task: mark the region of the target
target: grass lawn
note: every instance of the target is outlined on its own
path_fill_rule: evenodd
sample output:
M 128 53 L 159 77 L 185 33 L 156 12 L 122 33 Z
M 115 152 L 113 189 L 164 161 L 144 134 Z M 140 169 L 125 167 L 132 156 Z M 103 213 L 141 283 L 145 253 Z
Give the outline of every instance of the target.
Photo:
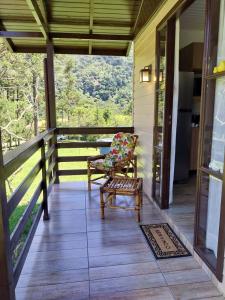
M 99 149 L 93 148 L 85 148 L 81 149 L 59 149 L 58 154 L 60 156 L 90 156 L 99 155 Z M 59 169 L 62 170 L 66 170 L 83 169 L 87 169 L 87 162 L 62 162 L 64 163 L 59 163 Z M 70 181 L 83 181 L 87 180 L 87 175 L 80 175 L 78 176 L 60 176 L 60 182 Z
M 8 200 L 10 196 L 22 182 L 24 180 L 31 170 L 40 159 L 42 154 L 38 151 L 30 158 L 25 162 L 21 168 L 16 171 L 9 179 L 7 185 L 7 192 Z M 10 228 L 10 232 L 12 233 L 30 201 L 33 194 L 37 186 L 41 180 L 41 171 L 31 185 L 19 204 L 11 216 L 9 222 Z M 99 149 L 93 148 L 85 148 L 83 149 L 59 149 L 59 156 L 90 156 L 99 154 Z M 25 230 L 21 238 L 19 245 L 14 254 L 15 257 L 17 257 L 25 239 L 28 233 L 34 217 L 39 206 L 42 200 L 42 193 L 32 213 L 31 217 L 28 221 L 26 225 Z M 60 163 L 58 168 L 62 170 L 81 169 L 87 169 L 87 162 L 75 162 L 73 163 L 69 162 L 64 163 Z M 81 175 L 79 176 L 61 176 L 60 179 L 61 182 L 70 181 L 82 181 L 87 180 L 87 175 Z

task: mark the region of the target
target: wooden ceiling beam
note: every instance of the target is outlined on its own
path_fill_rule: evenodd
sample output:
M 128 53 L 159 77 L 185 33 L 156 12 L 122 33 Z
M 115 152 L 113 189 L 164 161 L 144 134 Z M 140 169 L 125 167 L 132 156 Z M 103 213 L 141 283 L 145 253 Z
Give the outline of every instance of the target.
M 64 26 L 62 25 L 71 26 L 89 26 L 90 24 L 90 20 L 86 19 L 71 19 L 56 18 L 52 19 L 48 19 L 48 25 L 55 25 Z M 134 22 L 124 21 L 117 21 L 97 20 L 93 20 L 93 26 L 97 26 L 101 27 L 102 26 L 111 28 L 112 27 L 128 28 L 127 29 L 134 27 Z M 35 22 L 29 17 L 23 17 L 17 16 L 19 17 L 12 17 L 10 16 L 6 18 L 8 19 L 4 19 L 4 22 L 8 22 L 13 23 L 20 25 L 24 24 L 31 25 L 35 25 Z M 48 14 L 48 8 L 46 8 L 46 12 L 48 16 L 49 12 Z
M 41 31 L 43 35 L 46 40 L 50 40 L 49 39 L 48 24 L 47 26 L 45 19 L 42 14 L 40 9 L 37 3 L 37 1 L 33 0 L 26 0 L 27 3 L 32 13 L 34 18 L 39 26 L 40 30 Z
M 68 47 L 58 46 L 54 46 L 54 53 L 61 54 L 75 54 L 88 55 L 88 47 Z M 121 56 L 125 56 L 126 54 L 126 50 L 120 49 L 112 49 L 100 48 L 98 49 L 94 48 L 92 54 L 95 55 L 102 55 Z M 46 53 L 46 48 L 45 46 L 41 47 L 25 46 L 15 46 L 15 48 L 14 52 L 21 53 Z
M 137 35 L 144 27 L 156 12 L 159 7 L 166 1 L 162 0 L 150 0 L 152 1 L 147 0 L 143 0 L 142 7 L 137 21 L 135 26 L 134 35 L 137 36 Z
M 138 10 L 135 20 L 135 22 L 132 28 L 131 33 L 134 34 L 136 27 L 138 23 L 141 12 L 143 6 L 144 0 L 141 0 Z M 129 55 L 132 44 L 132 42 L 129 42 L 128 45 L 126 55 L 127 56 Z
M 47 4 L 45 0 L 40 0 L 40 10 L 41 14 L 43 17 L 45 23 L 48 27 L 47 23 L 48 25 L 47 12 Z
M 136 29 L 137 25 L 138 24 L 141 13 L 142 8 L 145 0 L 141 0 L 138 11 L 135 21 L 135 23 L 132 29 L 132 33 L 134 33 Z
M 60 32 L 51 32 L 53 33 L 49 33 L 49 37 L 59 39 L 65 39 L 86 40 L 94 40 L 113 41 L 132 41 L 134 36 L 130 35 L 121 35 L 93 34 L 74 33 Z M 10 38 L 41 38 L 43 37 L 41 33 L 39 32 L 30 32 L 10 31 L 0 31 L 0 35 L 1 37 Z
M 12 31 L 0 31 L 0 37 L 7 38 L 43 38 L 43 34 L 39 32 L 20 32 L 14 31 L 16 32 Z
M 115 41 L 131 41 L 133 40 L 133 36 L 132 35 L 128 35 L 102 34 L 85 34 L 75 33 L 57 32 L 53 32 L 49 34 L 52 38 L 69 39 L 89 40 L 96 40 Z
M 4 42 L 7 48 L 10 52 L 13 52 L 14 50 L 14 45 L 10 38 L 6 38 L 5 37 Z M 5 28 L 2 22 L 1 21 L 0 19 L 0 30 L 4 30 L 5 32 Z

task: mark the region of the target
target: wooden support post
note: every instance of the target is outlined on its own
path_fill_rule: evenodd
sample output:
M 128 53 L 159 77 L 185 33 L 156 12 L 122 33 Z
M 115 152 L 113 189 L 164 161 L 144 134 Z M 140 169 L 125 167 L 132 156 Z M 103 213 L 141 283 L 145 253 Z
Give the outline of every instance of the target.
M 49 217 L 48 206 L 48 199 L 47 186 L 46 169 L 46 164 L 45 147 L 45 143 L 43 139 L 43 143 L 41 149 L 42 167 L 42 172 L 43 190 L 43 208 L 44 212 L 43 216 L 43 220 L 46 221 L 50 219 Z
M 9 221 L 7 213 L 7 201 L 5 181 L 4 175 L 3 156 L 2 150 L 1 131 L 0 132 L 0 266 L 1 270 L 0 271 L 0 299 L 9 300 L 15 300 L 15 293 L 13 273 L 12 258 L 10 248 L 10 238 L 9 225 Z
M 48 129 L 52 128 L 56 128 L 56 109 L 55 94 L 55 90 L 54 69 L 54 51 L 53 44 L 48 42 L 47 47 L 47 57 L 44 61 L 45 79 L 46 104 L 46 109 L 47 127 Z M 55 173 L 56 177 L 55 183 L 59 183 L 58 168 L 58 152 L 57 147 L 55 147 L 55 149 L 53 155 L 53 160 L 55 160 L 55 166 L 53 172 Z M 57 142 L 57 137 L 55 133 L 54 137 L 50 143 L 50 147 L 53 143 L 56 146 Z
M 56 112 L 55 93 L 55 89 L 54 70 L 54 50 L 53 46 L 51 43 L 47 44 L 47 53 L 46 64 L 45 68 L 47 80 L 46 85 L 47 91 L 46 89 L 47 94 L 47 98 L 48 104 L 47 109 L 48 107 L 48 121 L 47 119 L 48 124 L 48 128 L 55 128 L 56 126 Z

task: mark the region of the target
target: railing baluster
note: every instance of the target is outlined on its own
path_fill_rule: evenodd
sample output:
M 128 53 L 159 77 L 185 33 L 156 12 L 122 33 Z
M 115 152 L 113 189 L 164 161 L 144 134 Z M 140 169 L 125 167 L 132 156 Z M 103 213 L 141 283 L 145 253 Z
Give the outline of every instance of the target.
M 53 174 L 50 174 L 49 179 L 50 182 L 54 176 L 55 177 L 55 181 L 54 183 L 58 184 L 59 182 L 58 170 L 58 150 L 56 146 L 57 146 L 57 136 L 54 132 L 54 136 L 49 140 L 48 145 L 48 149 L 50 149 L 53 145 L 55 146 L 51 157 L 49 160 L 49 164 L 50 164 L 54 161 L 55 161 L 55 165 L 53 170 Z
M 54 131 L 53 144 L 55 145 L 55 149 L 53 153 L 54 153 L 53 155 L 55 162 L 55 166 L 53 170 L 53 178 L 54 176 L 56 177 L 55 182 L 57 184 L 59 184 L 58 168 L 58 156 L 57 141 L 57 136 L 55 132 Z
M 0 299 L 9 300 L 15 300 L 15 292 L 14 285 L 13 270 L 11 253 L 10 248 L 9 219 L 7 213 L 7 201 L 5 181 L 3 161 L 2 147 L 1 134 L 0 130 L 0 260 L 1 264 L 0 279 Z
M 48 203 L 47 183 L 46 172 L 46 161 L 45 148 L 45 144 L 44 139 L 42 145 L 41 149 L 42 167 L 42 175 L 43 193 L 43 203 L 42 203 L 44 212 L 43 219 L 46 220 L 44 221 L 49 220 Z

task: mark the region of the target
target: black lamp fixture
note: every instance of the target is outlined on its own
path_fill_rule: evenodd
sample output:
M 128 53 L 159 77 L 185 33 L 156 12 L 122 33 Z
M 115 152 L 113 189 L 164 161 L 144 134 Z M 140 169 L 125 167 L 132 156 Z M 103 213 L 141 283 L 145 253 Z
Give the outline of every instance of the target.
M 150 66 L 145 66 L 144 68 L 140 70 L 140 80 L 141 84 L 143 82 L 150 82 L 152 78 L 152 65 L 148 65 Z

